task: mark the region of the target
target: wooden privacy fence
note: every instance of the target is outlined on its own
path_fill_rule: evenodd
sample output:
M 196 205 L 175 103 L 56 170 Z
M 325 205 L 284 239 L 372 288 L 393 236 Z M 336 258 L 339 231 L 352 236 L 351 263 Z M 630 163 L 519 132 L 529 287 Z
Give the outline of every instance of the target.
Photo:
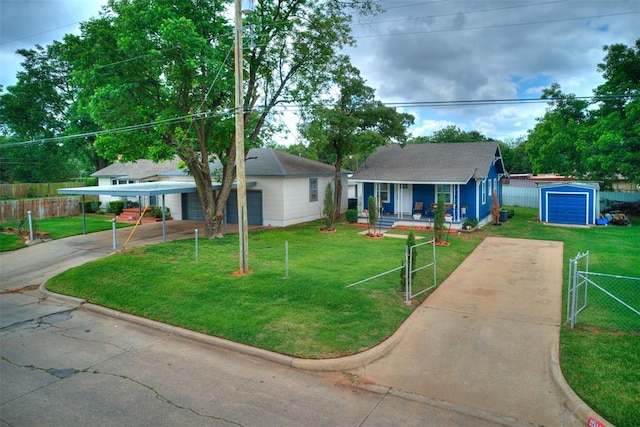
M 74 181 L 72 182 L 40 183 L 0 184 L 0 198 L 20 198 L 43 197 L 50 197 L 58 195 L 58 189 L 64 188 L 79 187 L 86 186 L 87 184 L 81 181 Z
M 81 213 L 81 196 L 71 196 L 67 197 L 58 197 L 10 200 L 4 200 L 0 201 L 0 222 L 8 222 L 17 221 L 27 217 L 27 212 L 31 210 L 33 219 L 42 219 L 77 215 Z

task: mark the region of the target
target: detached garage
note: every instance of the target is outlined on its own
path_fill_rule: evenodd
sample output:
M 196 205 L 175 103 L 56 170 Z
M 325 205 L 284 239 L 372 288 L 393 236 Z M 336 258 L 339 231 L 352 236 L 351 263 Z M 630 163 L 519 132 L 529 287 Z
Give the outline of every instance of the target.
M 544 222 L 560 224 L 583 225 L 595 224 L 596 220 L 599 216 L 599 185 L 590 183 L 573 183 L 557 183 L 541 186 L 539 190 L 539 214 L 540 220 Z

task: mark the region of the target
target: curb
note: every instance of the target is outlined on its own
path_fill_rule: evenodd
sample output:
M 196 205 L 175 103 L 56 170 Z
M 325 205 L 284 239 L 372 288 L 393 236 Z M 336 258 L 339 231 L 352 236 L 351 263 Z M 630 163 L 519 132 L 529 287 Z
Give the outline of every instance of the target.
M 82 305 L 86 303 L 85 299 L 78 298 L 60 294 L 55 293 L 50 291 L 46 289 L 45 282 L 44 282 L 39 285 L 38 292 L 45 298 L 65 304 L 71 304 L 77 308 Z
M 593 418 L 597 420 L 603 425 L 607 427 L 616 427 L 607 421 L 600 415 L 592 409 L 577 395 L 566 381 L 561 369 L 558 356 L 559 352 L 558 345 L 551 346 L 550 357 L 550 369 L 553 382 L 571 413 L 576 417 L 582 421 L 584 425 L 588 425 L 589 419 Z
M 223 349 L 232 351 L 298 369 L 310 371 L 339 371 L 360 368 L 384 356 L 397 344 L 406 328 L 406 320 L 391 337 L 374 347 L 358 354 L 338 358 L 322 359 L 305 359 L 293 357 L 220 338 L 151 320 L 90 303 L 84 302 L 81 307 L 85 310 L 153 329 L 164 333 Z M 52 295 L 57 295 L 48 291 Z

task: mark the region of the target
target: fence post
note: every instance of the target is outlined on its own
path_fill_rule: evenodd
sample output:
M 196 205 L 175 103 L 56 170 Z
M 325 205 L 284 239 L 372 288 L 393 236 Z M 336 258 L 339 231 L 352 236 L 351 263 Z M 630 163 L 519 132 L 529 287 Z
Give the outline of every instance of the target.
M 112 218 L 112 248 L 114 252 L 115 252 L 117 248 L 116 237 L 116 218 Z
M 195 229 L 195 258 L 196 264 L 198 261 L 198 229 Z
M 32 213 L 30 210 L 27 212 L 29 228 L 30 237 L 30 241 L 33 241 L 34 239 L 33 224 L 32 217 Z
M 405 303 L 408 303 L 410 301 L 411 289 L 410 291 L 411 283 L 411 279 L 410 279 L 412 267 L 411 264 L 411 258 L 409 255 L 409 249 L 410 251 L 408 244 L 405 247 Z
M 289 256 L 288 245 L 288 241 L 285 241 L 285 277 L 288 278 L 289 266 Z

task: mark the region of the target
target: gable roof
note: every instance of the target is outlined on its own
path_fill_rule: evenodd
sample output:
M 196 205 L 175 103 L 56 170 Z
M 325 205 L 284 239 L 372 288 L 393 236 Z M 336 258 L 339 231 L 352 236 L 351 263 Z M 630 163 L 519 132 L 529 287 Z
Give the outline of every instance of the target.
M 256 148 L 249 150 L 245 163 L 247 176 L 306 176 L 333 175 L 334 171 L 334 166 L 291 154 L 269 148 Z
M 491 167 L 495 160 L 498 173 L 505 173 L 498 142 L 473 142 L 471 143 L 442 143 L 410 144 L 403 146 L 393 144 L 381 147 L 374 153 L 367 158 L 362 168 L 353 175 L 352 180 L 361 181 L 441 183 L 452 183 L 463 184 L 474 178 L 483 179 L 487 177 Z
M 276 176 L 283 177 L 306 176 L 333 176 L 334 166 L 287 153 L 270 148 L 255 148 L 248 151 L 245 163 L 245 176 Z M 180 159 L 176 156 L 173 160 L 157 163 L 147 160 L 139 160 L 135 162 L 118 162 L 108 166 L 92 174 L 95 177 L 105 177 L 135 180 L 143 180 L 161 176 L 168 177 L 183 177 L 188 175 L 186 171 L 179 168 Z M 217 159 L 210 164 L 212 171 L 222 167 L 220 161 Z
M 178 169 L 180 159 L 176 156 L 173 160 L 157 163 L 150 160 L 142 159 L 135 162 L 116 162 L 90 175 L 93 177 L 104 177 L 125 179 L 132 180 L 143 180 L 158 176 Z

